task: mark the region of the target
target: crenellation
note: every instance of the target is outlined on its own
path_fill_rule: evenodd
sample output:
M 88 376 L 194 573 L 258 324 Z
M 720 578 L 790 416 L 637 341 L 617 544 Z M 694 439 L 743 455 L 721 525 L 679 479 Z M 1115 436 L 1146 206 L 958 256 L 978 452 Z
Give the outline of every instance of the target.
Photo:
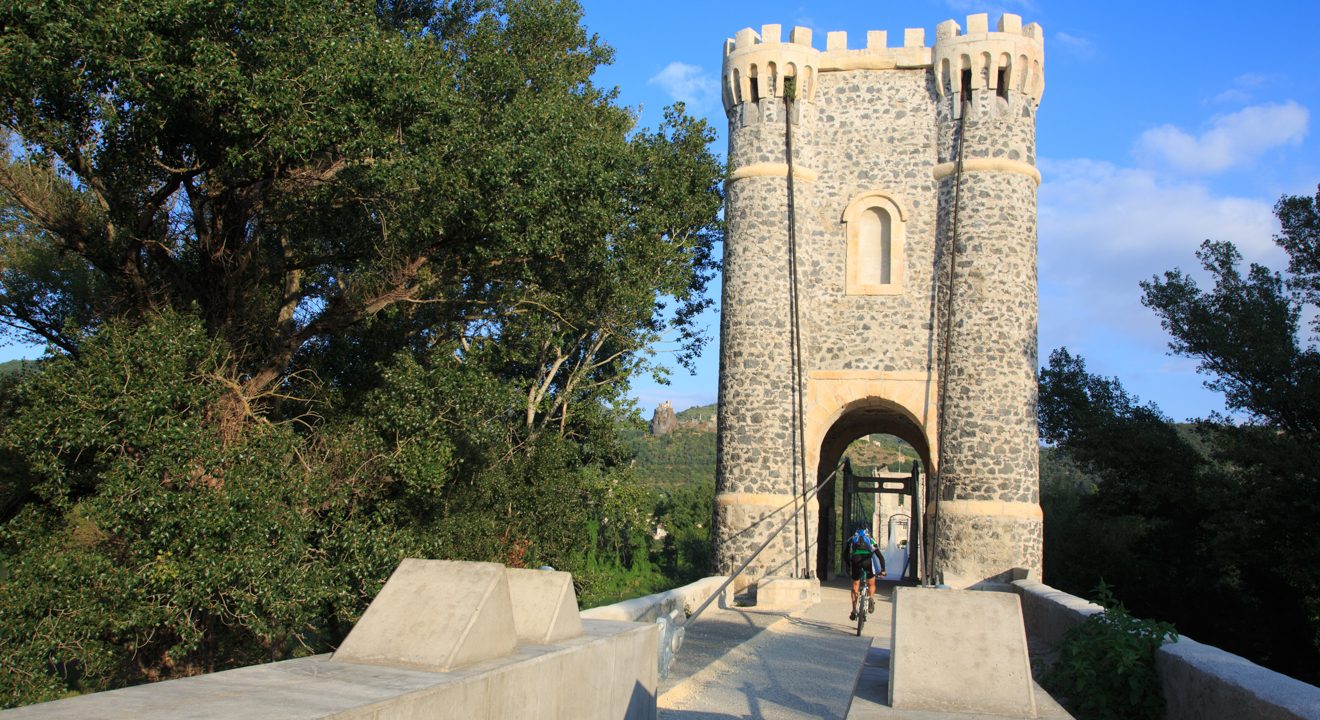
M 779 24 L 766 24 L 761 27 L 760 42 L 766 45 L 776 45 L 782 43 L 782 26 Z
M 734 50 L 742 50 L 749 49 L 755 45 L 760 44 L 761 38 L 759 34 L 751 28 L 744 28 L 736 34 L 734 42 Z
M 832 31 L 827 33 L 827 51 L 844 51 L 848 49 L 847 34 L 845 31 Z
M 925 32 L 924 28 L 908 28 L 904 30 L 904 48 L 925 48 Z
M 967 27 L 967 35 L 983 35 L 989 33 L 988 14 L 984 13 L 968 15 L 966 19 Z
M 812 46 L 813 36 L 813 32 L 810 28 L 799 26 L 795 26 L 791 32 L 791 41 L 793 44 L 805 46 L 809 48 Z
M 872 30 L 867 32 L 867 50 L 871 52 L 883 51 L 887 49 L 887 31 Z

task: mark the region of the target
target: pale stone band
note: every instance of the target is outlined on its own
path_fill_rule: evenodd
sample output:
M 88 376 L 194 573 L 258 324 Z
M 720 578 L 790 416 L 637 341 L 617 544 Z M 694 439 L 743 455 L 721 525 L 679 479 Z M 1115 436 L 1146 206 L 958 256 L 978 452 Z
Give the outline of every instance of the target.
M 765 506 L 776 508 L 791 503 L 794 497 L 790 494 L 741 493 L 733 492 L 731 493 L 720 493 L 715 496 L 715 505 Z
M 963 516 L 1002 517 L 1035 520 L 1043 520 L 1043 512 L 1039 504 L 1033 503 L 1010 502 L 983 500 L 941 500 L 938 504 L 938 513 Z
M 729 179 L 731 181 L 754 177 L 781 177 L 786 178 L 788 174 L 788 165 L 784 163 L 757 163 L 738 168 L 730 174 Z M 814 183 L 820 174 L 816 171 L 800 167 L 794 167 L 794 179 Z
M 1040 171 L 1034 166 L 1026 162 L 1002 158 L 968 158 L 963 161 L 963 172 L 1006 172 L 1022 174 L 1032 178 L 1039 185 L 1042 179 Z M 957 173 L 957 162 L 946 162 L 935 166 L 933 173 L 936 181 Z

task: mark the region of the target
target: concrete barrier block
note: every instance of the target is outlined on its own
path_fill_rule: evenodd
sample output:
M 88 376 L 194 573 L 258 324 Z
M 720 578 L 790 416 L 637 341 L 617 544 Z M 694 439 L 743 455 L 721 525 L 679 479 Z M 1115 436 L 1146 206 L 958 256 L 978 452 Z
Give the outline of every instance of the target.
M 474 663 L 503 657 L 512 653 L 517 644 L 509 587 L 504 566 L 493 563 L 406 559 L 399 566 L 333 656 L 334 661 L 409 667 L 443 672 Z
M 1239 718 L 1257 718 L 1265 720 L 1307 720 L 1320 718 L 1320 688 L 1280 674 L 1220 649 L 1200 643 L 1184 636 L 1175 643 L 1166 643 L 1156 654 L 1156 667 L 1161 679 L 1168 720 L 1235 720 Z
M 760 579 L 757 584 L 756 609 L 787 610 L 794 610 L 820 603 L 820 580 L 771 576 Z
M 515 629 L 518 643 L 548 644 L 582 635 L 582 625 L 571 575 L 566 572 L 507 568 L 506 572 L 509 585 Z
M 485 711 L 485 718 L 516 718 L 520 720 L 556 720 L 568 716 L 561 713 L 560 702 L 564 693 L 560 685 L 561 677 L 559 670 L 567 658 L 560 654 L 534 657 L 519 665 L 518 672 L 505 672 L 491 678 L 489 694 L 489 703 Z
M 658 669 L 656 661 L 660 633 L 657 625 L 651 625 L 648 632 L 631 634 L 626 642 L 615 643 L 612 647 L 612 655 L 608 666 L 597 671 L 607 674 L 611 677 L 607 717 L 628 720 L 655 720 L 657 713 L 656 705 L 658 681 Z
M 894 592 L 889 688 L 889 700 L 892 708 L 1034 717 L 1036 709 L 1024 627 L 1018 597 L 1011 593 L 942 590 L 933 588 L 899 587 Z

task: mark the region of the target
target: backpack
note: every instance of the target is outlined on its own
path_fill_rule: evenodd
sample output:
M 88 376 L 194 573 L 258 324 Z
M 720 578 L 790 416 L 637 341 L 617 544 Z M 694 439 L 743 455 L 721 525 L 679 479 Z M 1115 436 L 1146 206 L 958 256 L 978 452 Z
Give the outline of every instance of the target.
M 850 555 L 871 555 L 873 548 L 872 543 L 867 542 L 870 538 L 861 531 L 857 531 L 847 542 L 847 550 Z

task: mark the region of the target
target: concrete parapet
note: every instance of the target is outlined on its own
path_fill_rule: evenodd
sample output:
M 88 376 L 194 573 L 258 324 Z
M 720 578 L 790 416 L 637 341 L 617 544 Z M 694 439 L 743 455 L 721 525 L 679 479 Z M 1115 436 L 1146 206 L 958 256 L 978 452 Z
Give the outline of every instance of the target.
M 652 622 L 658 630 L 656 664 L 660 678 L 667 677 L 669 669 L 684 640 L 687 616 L 694 612 L 723 585 L 728 578 L 724 576 L 712 576 L 675 589 L 583 611 L 580 616 L 588 619 L 642 622 Z M 720 608 L 727 608 L 731 603 L 733 588 L 726 588 L 715 602 Z
M 1320 688 L 1302 682 L 1267 669 L 1240 657 L 1182 636 L 1177 642 L 1165 644 L 1156 654 L 1156 664 L 1166 702 L 1167 720 L 1235 720 L 1239 718 L 1256 718 L 1262 720 L 1320 720 Z
M 1019 595 L 1028 639 L 1034 644 L 1047 648 L 1055 648 L 1068 630 L 1084 621 L 1088 616 L 1104 611 L 1100 605 L 1066 593 L 1032 580 L 1019 580 L 1012 583 L 1013 590 Z
M 505 658 L 473 664 L 451 673 L 332 661 L 325 655 L 286 661 L 83 696 L 1 712 L 4 720 L 88 720 L 166 720 L 189 719 L 298 720 L 420 720 L 427 718 L 558 720 L 562 718 L 651 720 L 656 717 L 655 693 L 658 682 L 655 661 L 657 631 L 652 625 L 587 620 L 579 637 L 551 644 L 521 646 Z
M 808 607 L 819 603 L 821 599 L 820 580 L 801 579 L 781 576 L 760 578 L 757 583 L 756 598 L 756 609 L 761 610 L 781 610 L 792 611 Z
M 711 576 L 679 588 L 582 611 L 582 619 L 614 620 L 638 622 L 653 622 L 677 609 L 689 613 L 694 611 L 727 580 L 727 576 Z M 723 597 L 715 602 L 722 608 L 731 606 L 732 591 L 727 588 Z
M 1166 702 L 1166 720 L 1233 720 L 1246 717 L 1270 720 L 1320 720 L 1320 688 L 1267 669 L 1233 654 L 1182 636 L 1177 641 L 1165 644 L 1156 654 L 1156 665 Z M 1098 605 L 1034 581 L 1020 580 L 1012 584 L 1020 598 L 1029 638 L 1047 648 L 1054 648 L 1068 630 L 1103 609 Z

